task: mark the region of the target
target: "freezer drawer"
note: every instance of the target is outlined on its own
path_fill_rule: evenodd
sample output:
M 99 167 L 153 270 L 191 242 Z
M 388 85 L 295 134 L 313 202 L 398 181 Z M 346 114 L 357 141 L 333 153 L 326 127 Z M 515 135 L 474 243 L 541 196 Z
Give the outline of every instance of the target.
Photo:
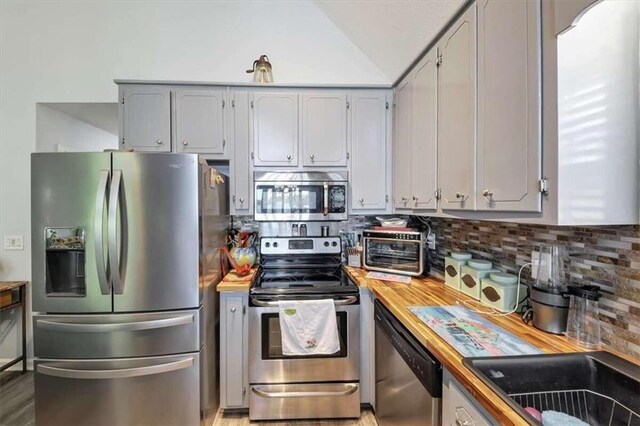
M 199 353 L 148 358 L 101 360 L 49 360 L 43 359 L 35 361 L 35 401 L 36 425 L 84 425 L 106 426 L 147 425 L 199 425 L 200 420 L 199 375 Z
M 73 358 L 77 359 L 131 357 L 149 356 L 178 353 L 197 352 L 200 348 L 200 310 L 188 310 L 156 313 L 129 314 L 75 315 L 55 315 L 37 314 L 33 316 L 34 342 L 34 356 L 42 358 Z
M 315 418 L 358 418 L 360 414 L 360 396 L 359 385 L 356 381 L 352 383 L 320 383 L 265 385 L 251 385 L 250 390 L 250 405 L 249 412 L 250 420 L 304 419 Z

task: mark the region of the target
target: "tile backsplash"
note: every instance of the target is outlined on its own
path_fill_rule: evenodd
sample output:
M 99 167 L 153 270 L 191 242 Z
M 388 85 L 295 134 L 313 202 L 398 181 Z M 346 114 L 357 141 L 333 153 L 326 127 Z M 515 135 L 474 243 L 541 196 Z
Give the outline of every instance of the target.
M 599 303 L 603 344 L 640 359 L 640 227 L 636 225 L 580 227 L 567 227 L 437 218 L 429 220 L 432 231 L 436 236 L 436 250 L 431 252 L 432 269 L 441 274 L 444 268 L 444 257 L 451 251 L 468 251 L 475 257 L 492 261 L 502 271 L 517 274 L 520 267 L 531 260 L 531 251 L 543 243 L 561 244 L 567 247 L 571 259 L 568 266 L 571 282 L 579 284 L 597 284 L 605 293 Z M 522 272 L 523 282 L 531 282 L 530 270 L 526 269 Z

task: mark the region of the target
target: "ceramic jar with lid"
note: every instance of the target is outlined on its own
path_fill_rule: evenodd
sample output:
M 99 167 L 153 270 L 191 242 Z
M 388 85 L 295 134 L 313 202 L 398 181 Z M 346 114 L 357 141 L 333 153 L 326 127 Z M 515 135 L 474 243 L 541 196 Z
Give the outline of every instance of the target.
M 445 256 L 445 268 L 444 272 L 446 285 L 459 290 L 461 285 L 461 270 L 462 266 L 467 264 L 467 263 L 472 257 L 471 253 L 461 252 L 452 252 L 450 256 Z
M 489 277 L 481 279 L 481 302 L 496 309 L 501 312 L 508 312 L 514 309 L 516 303 L 516 295 L 520 300 L 521 302 L 526 297 L 527 287 L 524 285 L 520 285 L 520 292 L 517 296 L 518 278 L 516 275 L 505 273 L 494 272 L 489 274 Z
M 492 263 L 486 260 L 470 259 L 467 263 L 461 267 L 460 281 L 461 279 L 460 289 L 462 292 L 478 300 L 481 298 L 481 280 L 487 277 L 492 273 L 500 272 L 497 270 L 492 268 Z

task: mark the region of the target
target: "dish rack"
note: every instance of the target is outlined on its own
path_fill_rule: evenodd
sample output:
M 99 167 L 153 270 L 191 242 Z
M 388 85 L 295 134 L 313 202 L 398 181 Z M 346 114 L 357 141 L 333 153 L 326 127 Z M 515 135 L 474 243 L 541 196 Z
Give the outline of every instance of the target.
M 573 390 L 519 393 L 508 394 L 511 398 L 524 408 L 531 407 L 541 412 L 549 410 L 561 412 L 575 417 L 591 425 L 625 425 L 630 426 L 640 424 L 640 415 L 611 397 L 586 389 Z

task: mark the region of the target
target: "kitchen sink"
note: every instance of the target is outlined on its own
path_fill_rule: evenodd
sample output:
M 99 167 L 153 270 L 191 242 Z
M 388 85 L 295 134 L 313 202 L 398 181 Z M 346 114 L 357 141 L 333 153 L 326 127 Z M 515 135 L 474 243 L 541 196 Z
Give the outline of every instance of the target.
M 578 418 L 591 425 L 619 425 L 640 426 L 640 367 L 608 352 L 586 352 L 584 353 L 528 355 L 520 356 L 469 358 L 464 358 L 463 363 L 517 411 L 533 424 L 541 424 L 530 412 L 558 411 Z

